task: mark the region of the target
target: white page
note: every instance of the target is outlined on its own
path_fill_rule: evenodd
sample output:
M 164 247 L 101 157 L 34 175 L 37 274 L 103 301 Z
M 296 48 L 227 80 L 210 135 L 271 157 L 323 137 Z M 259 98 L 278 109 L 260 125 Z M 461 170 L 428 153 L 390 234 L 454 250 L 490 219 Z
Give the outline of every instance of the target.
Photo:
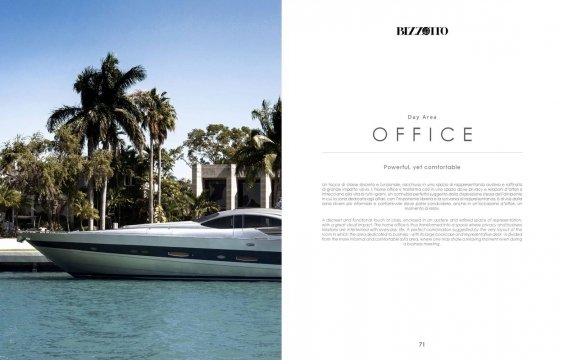
M 561 359 L 563 280 L 561 213 L 563 98 L 562 84 L 563 48 L 562 13 L 556 2 L 474 1 L 383 1 L 283 1 L 284 195 L 283 358 L 299 359 Z M 397 27 L 427 27 L 447 28 L 447 35 L 397 35 Z M 370 220 L 372 232 L 354 229 L 341 233 L 329 232 L 331 223 L 357 222 Z M 407 235 L 374 239 L 387 228 L 372 226 L 377 221 L 392 223 L 401 220 L 404 227 L 393 230 Z M 417 236 L 406 222 L 418 220 L 444 225 L 442 233 L 435 227 L 417 228 L 435 236 Z M 435 194 L 441 190 L 441 200 L 422 200 L 426 205 L 404 204 L 418 194 Z M 347 203 L 344 193 L 353 193 L 355 198 Z M 397 170 L 384 169 L 385 165 L 403 167 Z M 362 196 L 372 205 L 357 203 Z M 422 120 L 423 114 L 437 117 Z M 323 236 L 323 220 L 328 229 Z M 443 169 L 424 169 L 430 165 Z

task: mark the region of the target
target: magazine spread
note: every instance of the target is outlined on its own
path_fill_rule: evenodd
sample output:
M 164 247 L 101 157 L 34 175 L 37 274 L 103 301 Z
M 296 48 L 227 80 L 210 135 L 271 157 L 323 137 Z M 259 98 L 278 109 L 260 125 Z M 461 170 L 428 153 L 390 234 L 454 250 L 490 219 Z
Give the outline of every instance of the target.
M 409 1 L 391 2 L 352 1 L 348 2 L 284 2 L 284 94 L 287 122 L 284 153 L 284 358 L 414 359 L 499 359 L 560 358 L 561 316 L 561 214 L 562 98 L 563 29 L 554 3 Z

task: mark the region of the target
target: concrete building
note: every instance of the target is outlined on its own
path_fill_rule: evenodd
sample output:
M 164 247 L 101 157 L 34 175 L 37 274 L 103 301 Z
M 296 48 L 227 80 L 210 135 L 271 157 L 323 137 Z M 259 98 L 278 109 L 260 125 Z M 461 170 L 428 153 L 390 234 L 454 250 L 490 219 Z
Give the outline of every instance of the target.
M 252 189 L 248 189 L 245 177 L 236 175 L 236 164 L 221 164 L 207 165 L 197 164 L 192 166 L 192 191 L 198 197 L 203 191 L 207 191 L 211 200 L 216 201 L 221 206 L 222 210 L 228 210 L 245 207 L 256 207 L 269 208 L 273 207 L 272 190 L 272 181 L 268 175 L 264 174 L 257 180 Z

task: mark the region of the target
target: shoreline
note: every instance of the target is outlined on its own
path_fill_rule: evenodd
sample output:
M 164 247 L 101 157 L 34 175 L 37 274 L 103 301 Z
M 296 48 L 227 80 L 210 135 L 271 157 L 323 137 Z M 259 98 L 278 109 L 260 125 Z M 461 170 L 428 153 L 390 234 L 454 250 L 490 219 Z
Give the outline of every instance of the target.
M 16 238 L 0 238 L 0 272 L 51 272 L 55 271 L 60 272 L 62 270 L 30 245 L 29 243 L 25 242 L 19 243 Z

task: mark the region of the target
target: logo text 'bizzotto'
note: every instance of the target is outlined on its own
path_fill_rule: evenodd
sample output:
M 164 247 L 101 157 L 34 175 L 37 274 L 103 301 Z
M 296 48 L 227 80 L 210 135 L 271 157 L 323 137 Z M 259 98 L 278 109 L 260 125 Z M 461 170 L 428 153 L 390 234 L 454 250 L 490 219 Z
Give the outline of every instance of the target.
M 408 35 L 448 35 L 448 27 L 397 27 L 397 36 Z

